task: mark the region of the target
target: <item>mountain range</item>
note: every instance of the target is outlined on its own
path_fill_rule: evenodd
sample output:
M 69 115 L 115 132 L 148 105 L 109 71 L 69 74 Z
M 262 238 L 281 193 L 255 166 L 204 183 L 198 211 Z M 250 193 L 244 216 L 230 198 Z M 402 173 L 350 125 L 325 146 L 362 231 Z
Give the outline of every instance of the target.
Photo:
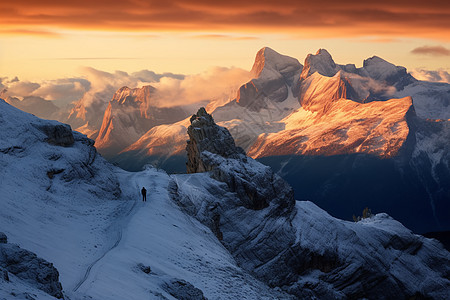
M 386 211 L 417 232 L 450 230 L 450 161 L 448 141 L 450 137 L 450 84 L 418 81 L 408 73 L 404 67 L 396 66 L 376 56 L 365 60 L 361 69 L 352 64 L 342 65 L 336 64 L 328 52 L 322 48 L 314 55 L 308 55 L 303 66 L 297 59 L 282 55 L 267 47 L 257 53 L 251 73 L 252 79 L 240 87 L 235 98 L 222 105 L 212 104 L 205 106 L 219 124 L 228 128 L 236 141 L 249 155 L 270 166 L 293 186 L 297 196 L 314 202 L 335 216 L 347 219 L 367 206 L 376 211 Z M 112 161 L 129 170 L 138 170 L 149 162 L 170 172 L 184 172 L 186 130 L 189 125 L 187 118 L 174 123 L 155 126 L 111 158 Z M 99 152 L 103 151 L 100 143 Z
M 448 142 L 450 138 L 450 84 L 418 81 L 403 67 L 394 65 L 376 56 L 366 59 L 359 69 L 353 64 L 337 64 L 326 49 L 319 49 L 316 54 L 309 54 L 302 65 L 298 60 L 266 47 L 258 51 L 250 73 L 252 79 L 241 85 L 236 94 L 228 99 L 206 103 L 206 110 L 213 115 L 216 122 L 229 130 L 237 144 L 250 156 L 268 165 L 293 186 L 297 198 L 311 200 L 334 216 L 349 220 L 366 206 L 377 212 L 387 212 L 418 233 L 450 230 L 450 158 Z M 190 117 L 195 110 L 192 105 L 177 105 L 162 107 L 156 104 L 160 91 L 150 85 L 134 89 L 123 87 L 116 91 L 110 101 L 93 101 L 98 106 L 86 104 L 93 99 L 80 99 L 67 118 L 60 119 L 95 140 L 96 149 L 112 162 L 128 170 L 138 171 L 148 164 L 162 168 L 169 172 L 184 173 L 186 156 L 185 144 Z M 97 114 L 104 111 L 103 119 Z M 97 93 L 95 99 L 103 96 Z

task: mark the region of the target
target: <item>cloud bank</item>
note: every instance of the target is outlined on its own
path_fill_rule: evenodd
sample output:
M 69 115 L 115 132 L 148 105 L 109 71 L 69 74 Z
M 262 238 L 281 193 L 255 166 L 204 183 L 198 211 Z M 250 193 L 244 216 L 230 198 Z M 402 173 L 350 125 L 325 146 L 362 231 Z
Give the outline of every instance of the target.
M 61 29 L 153 32 L 170 31 L 190 31 L 205 32 L 205 27 L 207 31 L 234 32 L 285 32 L 298 33 L 300 29 L 303 35 L 310 37 L 364 36 L 374 35 L 387 36 L 391 35 L 431 37 L 450 40 L 450 7 L 447 0 L 422 1 L 418 0 L 391 0 L 368 1 L 351 0 L 333 1 L 258 0 L 238 1 L 175 0 L 159 1 L 155 0 L 141 1 L 132 0 L 112 1 L 69 0 L 65 1 L 50 0 L 41 1 L 17 0 L 15 1 L 4 1 L 0 5 L 2 13 L 0 34 L 16 33 L 27 34 L 26 28 L 35 28 L 30 34 L 53 34 L 47 29 Z
M 412 76 L 419 80 L 435 82 L 439 82 L 448 83 L 450 84 L 450 73 L 444 70 L 439 70 L 433 71 L 420 69 L 416 69 L 411 72 Z
M 413 54 L 421 55 L 438 56 L 450 56 L 450 49 L 448 49 L 442 46 L 423 46 L 414 49 L 410 52 Z
M 159 107 L 166 107 L 188 105 L 216 99 L 233 97 L 241 84 L 249 80 L 250 76 L 249 72 L 239 68 L 233 68 L 213 67 L 202 73 L 188 76 L 180 74 L 166 73 L 159 73 L 149 70 L 142 70 L 137 72 L 129 73 L 123 71 L 107 72 L 89 67 L 84 67 L 80 69 L 83 78 L 66 78 L 37 82 L 21 81 L 17 78 L 10 79 L 6 78 L 0 78 L 0 88 L 6 89 L 6 96 L 16 97 L 20 99 L 31 96 L 40 97 L 47 100 L 53 100 L 54 104 L 63 107 L 70 103 L 75 102 L 85 108 L 94 106 L 102 110 L 118 89 L 124 86 L 135 88 L 150 84 L 158 90 L 152 105 Z M 103 111 L 97 113 L 102 115 Z

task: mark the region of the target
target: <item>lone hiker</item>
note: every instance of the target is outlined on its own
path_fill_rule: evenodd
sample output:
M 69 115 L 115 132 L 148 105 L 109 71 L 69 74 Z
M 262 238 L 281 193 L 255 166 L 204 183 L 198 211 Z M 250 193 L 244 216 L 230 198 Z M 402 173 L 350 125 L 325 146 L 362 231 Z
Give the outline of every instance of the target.
M 143 197 L 143 202 L 146 202 L 146 190 L 144 186 L 141 191 L 141 193 Z

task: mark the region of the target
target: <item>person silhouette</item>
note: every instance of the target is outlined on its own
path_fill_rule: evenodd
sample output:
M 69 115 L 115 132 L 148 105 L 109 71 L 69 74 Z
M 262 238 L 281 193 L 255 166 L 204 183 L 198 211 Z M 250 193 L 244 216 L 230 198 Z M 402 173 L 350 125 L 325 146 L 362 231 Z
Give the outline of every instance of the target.
M 143 197 L 143 202 L 146 202 L 146 190 L 144 186 L 141 191 L 141 193 Z

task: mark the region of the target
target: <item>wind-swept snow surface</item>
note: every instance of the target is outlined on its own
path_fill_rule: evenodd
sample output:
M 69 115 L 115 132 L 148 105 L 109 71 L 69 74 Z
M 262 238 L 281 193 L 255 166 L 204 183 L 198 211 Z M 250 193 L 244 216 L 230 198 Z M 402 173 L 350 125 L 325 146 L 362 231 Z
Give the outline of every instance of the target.
M 342 221 L 332 217 L 310 202 L 294 201 L 292 189 L 269 168 L 244 155 L 242 149 L 235 147 L 230 134 L 225 128 L 218 127 L 203 108 L 192 118 L 190 150 L 191 168 L 196 162 L 209 172 L 168 176 L 165 172 L 152 168 L 136 173 L 127 172 L 110 165 L 97 153 L 90 140 L 61 123 L 42 120 L 17 110 L 0 99 L 0 198 L 0 230 L 8 235 L 8 243 L 15 243 L 52 263 L 59 273 L 65 299 L 220 299 L 371 298 L 383 299 L 427 296 L 444 300 L 450 290 L 449 269 L 450 254 L 438 242 L 415 235 L 396 221 L 384 214 L 356 223 Z M 12 274 L 9 281 L 0 273 L 0 296 L 9 299 L 32 297 L 39 299 L 55 299 Z M 140 191 L 143 186 L 147 189 L 147 202 L 142 202 Z
M 174 299 L 182 296 L 175 293 L 202 295 L 209 299 L 264 299 L 285 298 L 286 294 L 271 289 L 242 270 L 210 230 L 182 212 L 170 199 L 167 187 L 172 179 L 164 172 L 151 169 L 138 173 L 129 173 L 109 165 L 94 149 L 91 141 L 60 123 L 42 120 L 18 110 L 0 100 L 0 163 L 2 170 L 0 177 L 0 230 L 8 235 L 9 243 L 15 243 L 34 252 L 39 256 L 53 263 L 59 271 L 66 299 Z M 24 297 L 24 293 L 33 293 L 38 300 L 52 297 L 17 280 L 11 275 L 11 283 L 0 281 L 0 294 L 7 299 Z M 140 190 L 144 185 L 148 191 L 147 203 L 141 201 Z

